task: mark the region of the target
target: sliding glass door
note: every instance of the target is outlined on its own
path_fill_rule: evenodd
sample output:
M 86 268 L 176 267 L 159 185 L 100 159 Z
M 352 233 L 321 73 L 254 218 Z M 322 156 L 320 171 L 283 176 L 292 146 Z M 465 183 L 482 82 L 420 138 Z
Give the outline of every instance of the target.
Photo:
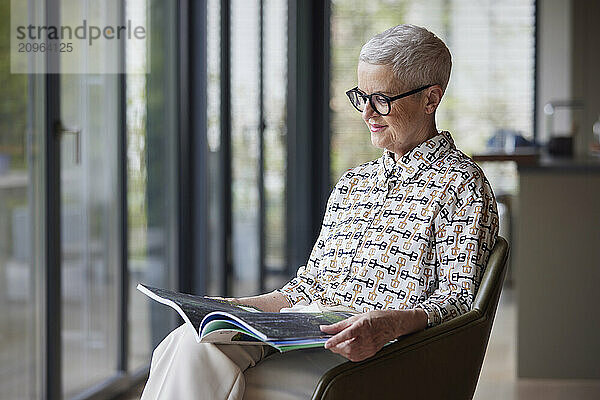
M 120 216 L 119 157 L 118 138 L 121 133 L 120 126 L 119 74 L 61 73 L 59 78 L 60 118 L 55 128 L 60 136 L 60 189 L 61 241 L 62 389 L 64 398 L 69 398 L 117 374 L 119 342 L 120 253 L 121 239 Z M 110 20 L 119 21 L 119 2 L 75 1 L 67 0 L 59 4 L 61 25 L 77 26 L 91 14 L 104 13 Z M 91 54 L 81 50 L 71 62 L 80 63 L 78 71 L 86 71 L 86 63 L 92 62 Z M 119 53 L 106 48 L 101 54 L 92 53 L 111 63 L 120 63 Z M 61 63 L 61 71 L 71 71 L 75 66 Z
M 87 398 L 102 391 L 109 398 L 115 387 L 124 387 L 147 368 L 153 348 L 176 325 L 173 313 L 151 303 L 134 289 L 138 281 L 174 289 L 178 240 L 177 147 L 179 135 L 178 2 L 142 0 L 14 0 L 0 3 L 0 53 L 0 83 L 2 87 L 0 105 L 0 400 Z M 11 40 L 16 23 L 29 26 L 57 26 L 85 30 L 88 39 L 72 44 L 74 51 L 70 55 L 54 51 L 25 55 L 19 70 L 11 70 Z M 129 40 L 118 42 L 99 38 L 92 44 L 93 26 L 99 26 L 105 38 L 115 32 L 118 25 L 127 27 L 130 20 L 133 27 L 142 26 L 146 41 Z
M 115 374 L 117 366 L 119 278 L 119 249 L 120 243 L 118 171 L 116 167 L 119 154 L 117 148 L 118 103 L 114 101 L 118 88 L 115 76 L 62 75 L 60 83 L 61 95 L 61 120 L 64 125 L 62 129 L 60 170 L 61 176 L 61 231 L 62 344 L 63 389 L 66 397 Z

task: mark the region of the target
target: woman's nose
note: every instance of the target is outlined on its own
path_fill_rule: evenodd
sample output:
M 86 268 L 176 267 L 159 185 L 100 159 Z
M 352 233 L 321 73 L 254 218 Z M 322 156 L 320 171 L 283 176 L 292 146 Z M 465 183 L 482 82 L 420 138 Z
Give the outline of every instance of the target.
M 362 114 L 363 119 L 366 121 L 372 117 L 376 113 L 371 106 L 370 101 L 367 101 L 365 104 Z

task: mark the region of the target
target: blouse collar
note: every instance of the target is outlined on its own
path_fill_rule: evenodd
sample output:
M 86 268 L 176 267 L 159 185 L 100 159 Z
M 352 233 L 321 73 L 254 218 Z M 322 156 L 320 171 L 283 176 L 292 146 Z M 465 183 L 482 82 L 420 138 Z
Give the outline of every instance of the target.
M 390 178 L 393 180 L 400 179 L 401 181 L 411 178 L 420 172 L 426 169 L 443 154 L 450 150 L 455 149 L 454 140 L 448 131 L 442 131 L 435 136 L 415 147 L 404 155 L 395 163 L 393 153 L 385 149 L 381 158 L 379 172 L 384 179 Z

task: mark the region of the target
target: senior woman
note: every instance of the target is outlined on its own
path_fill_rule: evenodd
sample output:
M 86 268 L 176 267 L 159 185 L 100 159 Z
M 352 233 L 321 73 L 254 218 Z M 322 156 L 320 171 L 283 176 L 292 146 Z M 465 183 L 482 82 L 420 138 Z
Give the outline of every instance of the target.
M 266 294 L 236 300 L 270 312 L 334 309 L 353 310 L 356 315 L 338 323 L 320 328 L 332 336 L 321 349 L 307 353 L 299 351 L 279 356 L 282 363 L 289 359 L 314 367 L 318 365 L 334 365 L 344 360 L 359 361 L 370 357 L 395 338 L 433 326 L 467 312 L 471 307 L 488 257 L 497 237 L 498 219 L 494 194 L 481 169 L 469 158 L 456 148 L 449 132 L 437 132 L 435 114 L 447 86 L 451 69 L 451 54 L 442 41 L 426 29 L 410 25 L 399 25 L 373 37 L 361 49 L 358 66 L 358 86 L 346 92 L 351 104 L 359 111 L 370 132 L 372 145 L 384 149 L 381 157 L 348 170 L 337 183 L 329 198 L 320 234 L 305 265 L 299 268 L 296 276 L 279 290 Z M 239 399 L 244 396 L 244 371 L 269 355 L 264 346 L 197 344 L 185 325 L 168 335 L 153 353 L 150 376 L 142 398 L 220 398 Z

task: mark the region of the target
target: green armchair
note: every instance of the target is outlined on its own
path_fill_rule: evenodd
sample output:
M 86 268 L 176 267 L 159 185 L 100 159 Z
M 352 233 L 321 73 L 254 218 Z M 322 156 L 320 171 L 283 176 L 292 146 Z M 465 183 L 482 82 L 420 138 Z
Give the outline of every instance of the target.
M 471 399 L 474 395 L 499 299 L 506 270 L 506 262 L 509 250 L 505 238 L 499 237 L 489 258 L 472 310 L 450 321 L 437 326 L 402 338 L 392 344 L 387 346 L 371 358 L 362 362 L 345 362 L 330 369 L 322 375 L 313 393 L 312 399 L 384 399 L 388 398 L 409 399 Z

